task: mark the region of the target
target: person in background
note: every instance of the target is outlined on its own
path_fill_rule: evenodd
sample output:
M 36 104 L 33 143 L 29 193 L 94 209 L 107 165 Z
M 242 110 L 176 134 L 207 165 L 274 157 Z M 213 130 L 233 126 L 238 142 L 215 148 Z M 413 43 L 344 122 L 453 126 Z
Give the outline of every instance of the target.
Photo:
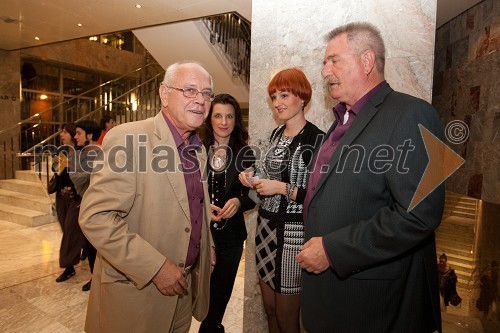
M 446 307 L 448 307 L 451 299 L 457 293 L 456 288 L 457 280 L 457 276 L 454 270 L 450 266 L 447 260 L 447 257 L 445 253 L 442 253 L 439 258 L 438 264 L 439 278 L 439 288 L 440 294 L 443 299 L 444 305 L 443 310 L 446 311 Z
M 76 161 L 74 172 L 70 172 L 70 177 L 74 185 L 78 195 L 83 198 L 84 195 L 90 184 L 90 176 L 92 172 L 92 167 L 93 161 L 99 149 L 97 141 L 101 132 L 99 125 L 95 121 L 89 120 L 83 120 L 76 123 L 76 129 L 75 138 L 77 149 L 75 156 Z M 82 252 L 88 257 L 91 274 L 93 273 L 96 256 L 96 250 L 88 240 L 86 239 Z M 82 286 L 82 291 L 89 291 L 91 287 L 91 280 Z
M 211 211 L 206 178 L 206 152 L 196 131 L 204 122 L 214 98 L 212 76 L 200 65 L 190 61 L 169 65 L 159 89 L 162 110 L 154 117 L 145 120 L 122 124 L 107 133 L 102 149 L 102 155 L 95 158 L 90 184 L 83 199 L 79 221 L 86 236 L 98 251 L 93 274 L 85 326 L 85 332 L 188 332 L 193 316 L 201 322 L 208 313 L 211 269 L 215 263 L 215 253 L 209 227 Z
M 81 249 L 85 242 L 85 238 L 78 223 L 78 217 L 81 198 L 78 194 L 68 172 L 69 167 L 68 161 L 74 158 L 76 143 L 74 137 L 76 133 L 76 128 L 74 123 L 67 123 L 62 126 L 60 137 L 62 146 L 58 149 L 58 153 L 53 160 L 52 170 L 55 175 L 57 183 L 56 190 L 56 208 L 58 220 L 61 226 L 62 232 L 59 260 L 60 267 L 64 268 L 64 272 L 56 278 L 56 282 L 63 282 L 75 275 L 74 265 L 79 264 Z
M 438 186 L 415 206 L 409 208 L 428 162 L 427 154 L 419 126 L 423 126 L 439 139 L 443 137 L 438 113 L 430 104 L 418 98 L 394 91 L 384 79 L 385 47 L 380 32 L 371 23 L 353 22 L 336 28 L 328 34 L 322 72 L 330 97 L 339 102 L 333 109 L 334 122 L 317 152 L 308 179 L 307 193 L 304 202 L 305 235 L 306 241 L 296 259 L 304 270 L 302 276 L 301 313 L 303 325 L 307 332 L 411 332 L 420 333 L 441 331 L 437 264 L 434 231 L 440 224 L 444 206 L 444 186 Z
M 248 134 L 243 125 L 240 106 L 233 96 L 225 94 L 215 96 L 205 123 L 206 130 L 203 142 L 208 152 L 208 185 L 211 203 L 212 214 L 211 231 L 216 249 L 216 264 L 211 276 L 210 289 L 210 305 L 208 314 L 199 327 L 199 333 L 224 333 L 222 322 L 227 305 L 230 299 L 243 249 L 243 244 L 247 234 L 243 212 L 253 208 L 255 204 L 248 196 L 249 189 L 241 184 L 238 179 L 238 173 L 254 165 L 255 160 L 252 150 L 247 146 Z
M 494 259 L 489 266 L 488 264 L 486 268 L 481 271 L 479 284 L 480 286 L 480 293 L 479 297 L 476 302 L 477 309 L 483 312 L 482 320 L 491 320 L 493 315 L 494 309 L 498 311 L 497 307 L 498 297 L 498 262 Z
M 101 118 L 100 123 L 100 130 L 101 128 L 99 139 L 98 137 L 97 143 L 98 145 L 102 145 L 103 140 L 107 132 L 116 125 L 116 124 L 115 120 L 109 115 L 105 115 Z
M 254 188 L 262 199 L 259 210 L 258 223 L 256 235 L 256 257 L 259 282 L 268 321 L 269 332 L 300 332 L 299 316 L 301 284 L 301 269 L 295 259 L 304 241 L 304 225 L 302 211 L 306 188 L 307 167 L 312 157 L 312 151 L 324 133 L 305 119 L 304 110 L 311 98 L 312 90 L 305 74 L 297 68 L 289 68 L 278 72 L 269 83 L 267 90 L 278 119 L 285 123 L 272 131 L 270 141 L 271 145 L 263 160 L 262 165 L 253 172 L 243 171 L 239 177 L 243 185 Z M 253 178 L 257 173 L 261 179 Z

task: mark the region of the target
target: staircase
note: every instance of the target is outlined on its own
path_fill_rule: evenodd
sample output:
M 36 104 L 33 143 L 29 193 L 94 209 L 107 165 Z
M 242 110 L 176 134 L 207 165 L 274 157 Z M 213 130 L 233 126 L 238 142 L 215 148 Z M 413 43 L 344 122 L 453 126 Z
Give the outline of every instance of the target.
M 53 202 L 47 193 L 46 189 L 35 173 L 31 170 L 18 170 L 15 174 L 15 179 L 0 180 L 0 220 L 6 221 L 30 227 L 38 226 L 54 222 L 57 220 L 53 211 Z
M 448 258 L 448 262 L 455 271 L 458 278 L 457 287 L 466 288 L 473 272 L 475 265 L 475 255 L 474 251 L 475 241 L 475 230 L 478 213 L 478 204 L 479 200 L 452 192 L 447 191 L 445 199 L 445 208 L 441 224 L 436 231 L 436 248 L 438 258 L 444 251 Z

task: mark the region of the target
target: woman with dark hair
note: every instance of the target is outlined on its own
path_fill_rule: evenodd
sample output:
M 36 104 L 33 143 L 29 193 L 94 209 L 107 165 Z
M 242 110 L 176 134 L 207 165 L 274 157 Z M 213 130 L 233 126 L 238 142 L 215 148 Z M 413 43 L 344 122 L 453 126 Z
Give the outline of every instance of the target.
M 245 186 L 254 187 L 261 198 L 256 235 L 256 260 L 260 286 L 268 321 L 269 332 L 300 332 L 299 316 L 301 283 L 301 269 L 295 258 L 304 242 L 303 203 L 306 191 L 307 167 L 312 158 L 312 149 L 320 140 L 323 132 L 305 119 L 304 110 L 311 98 L 312 90 L 309 82 L 303 72 L 295 68 L 279 71 L 268 84 L 268 92 L 278 118 L 285 123 L 272 132 L 270 140 L 270 148 L 264 157 L 262 164 L 255 172 L 261 179 L 254 178 L 254 172 L 244 172 L 240 174 L 240 180 Z
M 211 230 L 216 249 L 216 263 L 211 276 L 210 287 L 210 305 L 208 315 L 201 324 L 199 332 L 221 333 L 225 331 L 222 322 L 223 316 L 231 295 L 243 249 L 243 243 L 247 236 L 243 212 L 252 208 L 256 205 L 248 196 L 249 189 L 241 184 L 238 180 L 238 174 L 252 165 L 255 161 L 254 155 L 251 149 L 247 146 L 248 134 L 243 125 L 241 111 L 239 104 L 231 95 L 225 94 L 216 95 L 205 123 L 206 128 L 204 142 L 208 152 L 208 183 L 212 212 Z
M 54 157 L 53 162 L 52 169 L 57 180 L 56 193 L 56 208 L 58 219 L 62 229 L 62 236 L 59 259 L 60 267 L 65 269 L 63 273 L 56 279 L 56 282 L 62 282 L 70 278 L 75 275 L 74 265 L 78 264 L 80 260 L 81 249 L 85 242 L 85 238 L 78 223 L 79 209 L 81 198 L 77 193 L 74 185 L 68 173 L 68 161 L 72 159 L 75 153 L 76 143 L 74 137 L 76 133 L 76 127 L 74 123 L 67 123 L 62 126 L 60 137 L 62 146 L 58 150 L 58 155 Z
M 444 307 L 443 309 L 446 313 L 446 310 L 450 303 L 456 306 L 461 302 L 456 303 L 460 298 L 458 295 L 456 288 L 457 280 L 457 276 L 455 272 L 448 263 L 446 254 L 442 253 L 439 258 L 438 264 L 439 280 L 439 288 L 440 294 L 443 299 Z
M 90 184 L 90 178 L 94 159 L 98 152 L 99 148 L 97 143 L 101 130 L 99 126 L 95 121 L 89 120 L 81 120 L 75 124 L 76 128 L 76 133 L 74 137 L 78 151 L 75 155 L 76 163 L 74 172 L 69 175 L 74 185 L 78 195 L 83 198 L 84 195 Z M 93 274 L 95 259 L 96 261 L 96 250 L 90 242 L 86 238 L 82 252 L 88 257 L 91 274 Z M 91 280 L 82 286 L 82 291 L 89 291 L 91 287 Z

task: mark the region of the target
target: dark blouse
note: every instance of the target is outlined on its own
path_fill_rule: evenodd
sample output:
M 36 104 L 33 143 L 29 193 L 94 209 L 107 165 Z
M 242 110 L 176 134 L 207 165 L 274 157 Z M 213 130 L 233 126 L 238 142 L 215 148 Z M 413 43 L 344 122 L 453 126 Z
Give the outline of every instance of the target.
M 250 167 L 254 164 L 255 160 L 253 152 L 248 146 L 244 146 L 237 154 L 230 154 L 230 161 L 224 171 L 214 173 L 207 161 L 208 179 L 208 186 L 211 202 L 213 201 L 215 205 L 221 208 L 225 205 L 226 201 L 235 197 L 239 199 L 241 207 L 235 215 L 226 221 L 217 222 L 217 228 L 212 220 L 211 225 L 212 235 L 216 246 L 222 242 L 241 242 L 245 240 L 247 235 L 243 212 L 255 207 L 255 203 L 247 197 L 249 189 L 241 184 L 238 178 L 239 173 Z

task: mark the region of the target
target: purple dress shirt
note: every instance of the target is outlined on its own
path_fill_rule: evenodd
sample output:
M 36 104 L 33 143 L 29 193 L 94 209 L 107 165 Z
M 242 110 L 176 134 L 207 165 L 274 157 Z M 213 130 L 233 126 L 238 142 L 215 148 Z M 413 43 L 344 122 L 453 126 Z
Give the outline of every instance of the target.
M 200 148 L 202 144 L 201 140 L 197 134 L 193 132 L 189 138 L 189 145 L 186 145 L 178 131 L 165 115 L 163 115 L 173 136 L 181 160 L 186 187 L 188 197 L 191 227 L 191 231 L 188 251 L 186 259 L 185 268 L 195 264 L 198 257 L 200 249 L 202 222 L 203 224 L 203 206 L 204 194 L 198 162 L 196 155 L 196 150 Z
M 313 168 L 309 176 L 307 184 L 306 195 L 304 201 L 303 208 L 304 224 L 307 225 L 307 213 L 309 205 L 316 190 L 320 179 L 323 173 L 328 173 L 329 163 L 333 154 L 337 148 L 339 142 L 355 120 L 358 114 L 368 101 L 382 86 L 387 84 L 387 82 L 383 81 L 376 86 L 362 97 L 359 101 L 354 104 L 350 110 L 346 110 L 346 106 L 343 102 L 338 104 L 333 108 L 333 112 L 335 119 L 334 128 L 329 134 L 321 146 L 313 162 Z M 346 123 L 342 124 L 346 112 L 349 112 L 349 117 Z M 328 258 L 332 267 L 333 267 L 330 258 Z

